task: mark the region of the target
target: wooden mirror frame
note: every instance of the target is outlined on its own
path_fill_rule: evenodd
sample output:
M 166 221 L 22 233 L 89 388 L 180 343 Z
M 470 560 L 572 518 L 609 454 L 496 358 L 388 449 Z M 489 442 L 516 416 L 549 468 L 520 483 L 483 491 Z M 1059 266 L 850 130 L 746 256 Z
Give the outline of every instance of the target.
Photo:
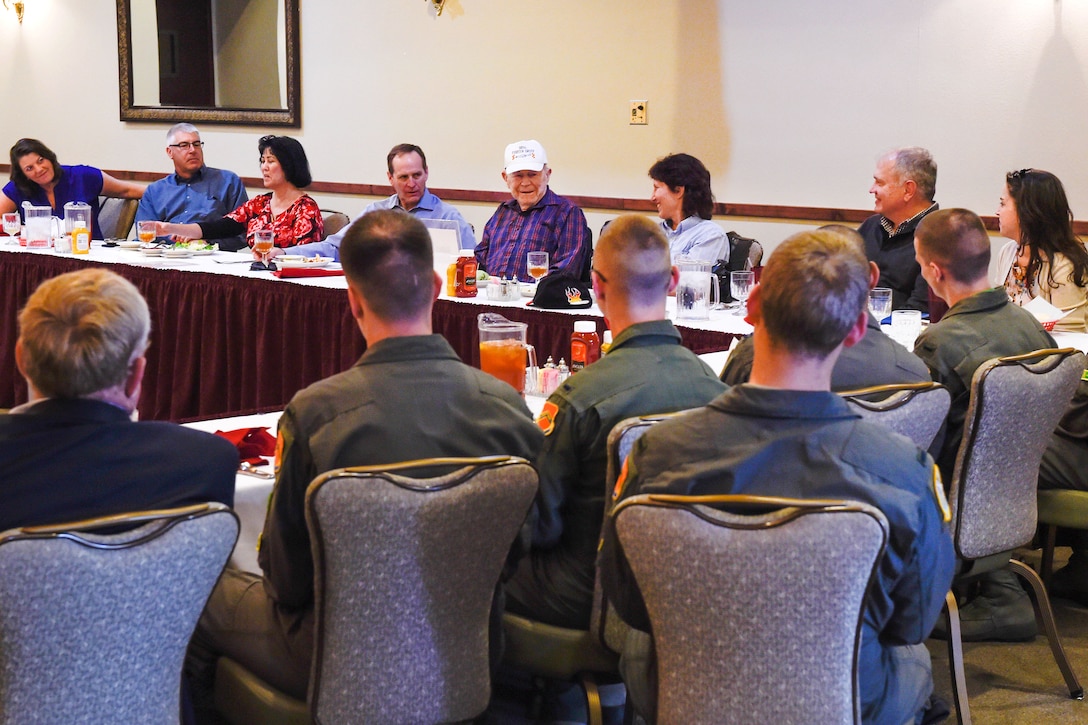
M 281 126 L 297 128 L 301 126 L 300 99 L 299 0 L 283 0 L 285 7 L 287 109 L 260 109 L 205 107 L 169 105 L 155 106 L 134 106 L 130 12 L 130 0 L 117 0 L 118 55 L 119 69 L 120 120 L 125 121 L 174 123 L 183 121 L 195 123 L 213 123 L 239 125 Z

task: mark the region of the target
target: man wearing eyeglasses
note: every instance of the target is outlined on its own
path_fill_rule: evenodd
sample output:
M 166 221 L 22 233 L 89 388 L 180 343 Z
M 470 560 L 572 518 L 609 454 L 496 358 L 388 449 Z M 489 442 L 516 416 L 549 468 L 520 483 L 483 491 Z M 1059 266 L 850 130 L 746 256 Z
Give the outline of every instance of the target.
M 166 152 L 174 164 L 174 173 L 149 185 L 139 205 L 136 220 L 166 221 L 174 223 L 197 223 L 220 219 L 240 206 L 248 200 L 246 189 L 240 177 L 231 171 L 207 167 L 204 162 L 203 146 L 198 129 L 190 123 L 178 123 L 168 130 Z M 244 236 L 217 240 L 221 250 L 234 251 L 246 247 Z

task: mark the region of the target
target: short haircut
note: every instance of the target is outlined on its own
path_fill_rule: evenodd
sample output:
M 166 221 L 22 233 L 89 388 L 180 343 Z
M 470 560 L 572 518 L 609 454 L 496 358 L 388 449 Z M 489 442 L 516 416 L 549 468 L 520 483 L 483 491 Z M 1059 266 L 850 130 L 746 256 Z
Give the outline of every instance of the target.
M 953 280 L 961 284 L 975 283 L 987 277 L 991 254 L 990 239 L 980 218 L 973 212 L 966 209 L 955 208 L 934 211 L 924 217 L 915 230 L 915 239 L 918 249 L 927 260 L 937 262 Z
M 387 167 L 389 175 L 393 175 L 393 160 L 398 156 L 410 153 L 417 153 L 421 158 L 423 170 L 427 171 L 428 169 L 426 157 L 423 151 L 418 145 L 403 143 L 395 146 L 391 149 L 387 155 Z
M 262 157 L 266 149 L 271 149 L 283 170 L 286 180 L 297 188 L 304 188 L 310 185 L 312 178 L 310 169 L 306 155 L 302 146 L 296 139 L 285 136 L 268 135 L 260 138 L 258 143 L 259 153 Z
M 411 215 L 399 210 L 380 210 L 368 213 L 352 223 L 341 242 L 340 256 L 345 275 L 366 301 L 373 313 L 385 320 L 396 321 L 414 319 L 431 308 L 434 295 L 433 249 L 429 233 L 423 223 Z
M 937 171 L 937 166 L 930 152 L 922 147 L 906 147 L 894 150 L 891 154 L 893 161 L 893 168 L 900 182 L 910 180 L 914 181 L 919 194 L 927 201 L 933 201 L 935 194 Z
M 860 250 L 864 251 L 864 247 L 865 243 L 864 238 L 856 229 L 842 224 L 829 224 L 818 227 L 817 231 L 823 231 L 837 234 L 856 244 Z
M 64 173 L 54 152 L 39 140 L 31 138 L 21 138 L 10 148 L 10 179 L 23 196 L 28 197 L 35 196 L 40 187 L 25 175 L 18 160 L 29 154 L 37 154 L 51 163 L 55 180 L 59 180 Z
M 30 297 L 19 316 L 20 339 L 24 353 L 25 373 L 38 392 L 47 397 L 78 398 L 122 384 L 127 378 L 132 362 L 146 351 L 150 329 L 150 317 L 147 303 L 133 284 L 116 274 L 100 268 L 88 268 L 58 276 L 43 282 Z
M 632 302 L 643 306 L 665 300 L 671 276 L 671 265 L 669 244 L 659 224 L 644 216 L 632 214 L 618 217 L 607 225 L 600 238 L 595 250 L 595 258 L 599 264 L 607 264 L 608 275 L 605 281 L 616 288 Z
M 864 253 L 850 237 L 835 231 L 816 230 L 798 233 L 788 238 L 774 250 L 762 272 L 759 288 L 760 309 L 763 323 L 774 344 L 804 357 L 825 358 L 841 344 L 867 306 L 869 286 L 869 265 Z
M 674 192 L 681 186 L 685 189 L 682 212 L 685 217 L 696 215 L 704 219 L 710 219 L 713 213 L 714 199 L 711 187 L 711 177 L 709 172 L 700 160 L 688 154 L 680 153 L 668 155 L 658 160 L 650 169 L 648 174 L 652 179 L 665 184 Z
M 191 133 L 199 135 L 200 132 L 196 126 L 187 122 L 182 122 L 174 125 L 168 130 L 166 136 L 168 146 L 169 145 L 175 142 L 177 135 L 183 133 Z

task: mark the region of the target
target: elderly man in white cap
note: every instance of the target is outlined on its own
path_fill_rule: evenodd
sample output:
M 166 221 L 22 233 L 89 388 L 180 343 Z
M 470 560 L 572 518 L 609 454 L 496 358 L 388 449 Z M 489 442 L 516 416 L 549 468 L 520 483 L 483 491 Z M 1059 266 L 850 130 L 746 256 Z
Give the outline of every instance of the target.
M 535 139 L 512 143 L 506 147 L 502 176 L 512 194 L 512 199 L 502 203 L 485 226 L 481 242 L 475 247 L 475 255 L 481 267 L 492 276 L 515 278 L 527 282 L 532 281 L 527 269 L 526 253 L 530 251 L 547 251 L 549 255 L 549 274 L 560 273 L 588 281 L 592 249 L 591 234 L 582 211 L 572 203 L 551 191 L 548 186 L 551 173 L 543 147 Z

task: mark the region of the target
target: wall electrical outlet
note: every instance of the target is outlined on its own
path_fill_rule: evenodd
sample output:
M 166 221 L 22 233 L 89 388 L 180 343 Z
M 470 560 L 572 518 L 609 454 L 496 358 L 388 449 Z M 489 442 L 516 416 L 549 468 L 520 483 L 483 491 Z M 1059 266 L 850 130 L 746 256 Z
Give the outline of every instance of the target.
M 630 125 L 647 125 L 647 116 L 648 102 L 645 100 L 632 100 L 630 103 Z

